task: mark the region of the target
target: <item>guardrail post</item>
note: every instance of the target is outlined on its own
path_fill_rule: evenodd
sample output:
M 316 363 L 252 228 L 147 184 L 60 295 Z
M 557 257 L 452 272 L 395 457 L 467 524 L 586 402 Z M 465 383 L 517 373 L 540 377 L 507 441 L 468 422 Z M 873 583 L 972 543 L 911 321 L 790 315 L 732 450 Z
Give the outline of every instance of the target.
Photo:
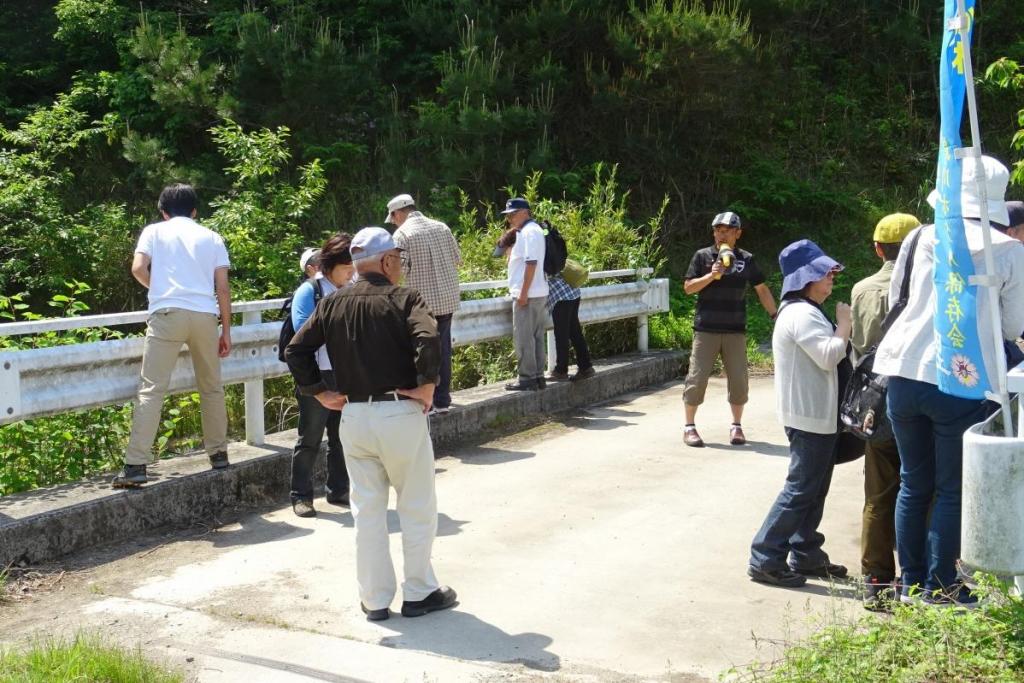
M 265 444 L 264 403 L 264 394 L 263 379 L 244 382 L 245 424 L 246 442 L 251 445 L 259 446 Z M 242 317 L 242 325 L 258 324 L 262 322 L 261 311 L 243 312 Z
M 553 330 L 548 330 L 546 334 L 546 343 L 547 371 L 550 372 L 554 371 L 557 359 L 557 351 L 555 339 L 555 335 Z
M 649 349 L 649 336 L 648 315 L 645 314 L 637 316 L 637 347 L 639 352 L 646 353 Z

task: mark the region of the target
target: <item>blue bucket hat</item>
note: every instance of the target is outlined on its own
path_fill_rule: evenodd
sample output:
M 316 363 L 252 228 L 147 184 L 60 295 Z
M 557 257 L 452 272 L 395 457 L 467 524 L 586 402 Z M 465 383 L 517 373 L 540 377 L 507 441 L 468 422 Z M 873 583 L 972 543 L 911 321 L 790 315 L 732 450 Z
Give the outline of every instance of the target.
M 784 297 L 787 293 L 800 290 L 809 283 L 820 280 L 833 270 L 842 270 L 843 266 L 823 252 L 819 246 L 809 239 L 802 239 L 788 245 L 780 252 L 779 263 L 784 278 L 781 295 Z

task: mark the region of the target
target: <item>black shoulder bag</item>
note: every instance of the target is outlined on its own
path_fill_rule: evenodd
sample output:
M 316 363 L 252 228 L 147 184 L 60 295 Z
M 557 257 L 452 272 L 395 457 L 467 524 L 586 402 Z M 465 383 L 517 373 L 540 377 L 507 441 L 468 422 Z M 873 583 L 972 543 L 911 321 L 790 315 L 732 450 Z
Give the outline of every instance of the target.
M 886 399 L 888 376 L 876 374 L 872 369 L 878 347 L 877 343 L 857 363 L 841 396 L 839 408 L 839 417 L 845 431 L 869 442 L 890 440 L 895 437 L 886 410 Z M 918 240 L 923 228 L 914 235 L 911 241 L 901 284 L 899 298 L 890 309 L 881 325 L 882 339 L 907 305 L 914 259 Z

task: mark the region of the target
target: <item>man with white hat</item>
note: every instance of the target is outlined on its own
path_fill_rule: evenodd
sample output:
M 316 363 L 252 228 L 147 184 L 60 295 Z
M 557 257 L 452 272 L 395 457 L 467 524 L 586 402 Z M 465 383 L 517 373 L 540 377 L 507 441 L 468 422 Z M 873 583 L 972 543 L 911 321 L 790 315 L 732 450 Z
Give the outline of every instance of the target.
M 428 218 L 422 214 L 409 194 L 401 194 L 391 199 L 387 204 L 388 214 L 385 221 L 398 226 L 393 236 L 396 246 L 403 250 L 402 267 L 406 285 L 419 290 L 436 319 L 441 346 L 441 365 L 433 403 L 432 414 L 443 414 L 449 411 L 451 403 L 451 362 L 452 358 L 451 329 L 452 318 L 460 303 L 458 268 L 461 263 L 459 246 L 448 226 L 442 222 Z
M 936 292 L 934 282 L 936 229 L 928 224 L 907 235 L 893 271 L 889 296 L 890 306 L 897 298 L 914 232 L 922 234 L 913 255 L 908 304 L 879 344 L 873 371 L 890 376 L 887 392 L 888 411 L 901 457 L 900 486 L 896 507 L 896 543 L 902 575 L 902 601 L 922 599 L 933 604 L 971 605 L 977 600 L 957 578 L 956 562 L 960 551 L 962 433 L 988 414 L 985 402 L 944 394 L 938 387 L 934 324 Z M 989 378 L 995 378 L 997 365 L 989 341 L 995 337 L 1014 341 L 1024 327 L 1024 244 L 994 229 L 990 233 L 998 300 L 986 286 L 978 289 L 975 333 L 981 341 L 982 362 Z M 984 185 L 989 221 L 1007 226 L 1010 218 L 1003 198 L 1010 174 L 1004 165 L 991 157 L 964 160 L 961 187 L 961 204 L 966 240 L 976 272 L 985 272 L 984 229 L 980 219 L 982 203 L 979 185 Z M 992 329 L 991 306 L 998 306 L 1001 312 L 1001 329 Z M 928 198 L 933 208 L 940 198 L 934 191 Z
M 431 565 L 431 552 L 437 528 L 437 507 L 434 483 L 434 456 L 426 416 L 431 406 L 440 363 L 440 347 L 436 322 L 419 291 L 397 285 L 401 275 L 401 251 L 383 227 L 362 228 L 351 240 L 350 252 L 359 277 L 357 282 L 322 300 L 286 349 L 287 361 L 301 393 L 314 396 L 329 409 L 342 411 L 342 445 L 351 482 L 351 506 L 355 522 L 357 551 L 357 576 L 362 609 L 370 621 L 387 620 L 397 587 L 388 541 L 387 512 L 390 485 L 396 489 L 404 558 L 402 616 L 413 617 L 452 607 L 456 601 L 455 591 L 438 583 Z M 316 359 L 316 349 L 325 344 L 334 370 L 337 390 L 330 390 L 322 378 Z

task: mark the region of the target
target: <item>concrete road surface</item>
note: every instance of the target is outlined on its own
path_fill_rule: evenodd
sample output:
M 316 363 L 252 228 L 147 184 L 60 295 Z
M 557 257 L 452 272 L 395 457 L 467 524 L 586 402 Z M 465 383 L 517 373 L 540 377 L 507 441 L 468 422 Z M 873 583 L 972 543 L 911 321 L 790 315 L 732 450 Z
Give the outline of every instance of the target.
M 750 541 L 783 482 L 788 462 L 784 433 L 775 420 L 771 378 L 753 379 L 745 425 L 749 446 L 726 446 L 730 421 L 723 380 L 713 380 L 697 422 L 709 447 L 695 450 L 682 445 L 681 385 L 673 384 L 567 416 L 508 438 L 445 453 L 437 462 L 440 529 L 433 556 L 439 579 L 458 590 L 460 603 L 454 610 L 412 619 L 367 623 L 359 609 L 355 585 L 354 536 L 350 512 L 317 499 L 318 518 L 297 519 L 289 508 L 243 516 L 239 523 L 166 537 L 152 543 L 85 558 L 85 568 L 48 582 L 50 588 L 0 606 L 0 641 L 18 641 L 35 634 L 91 630 L 165 660 L 202 681 L 700 681 L 756 659 L 771 660 L 784 640 L 802 635 L 820 621 L 860 612 L 855 586 L 815 581 L 796 591 L 750 583 L 745 573 Z M 862 473 L 861 462 L 837 467 L 822 526 L 832 559 L 858 570 Z M 399 521 L 391 512 L 392 548 L 400 568 Z

